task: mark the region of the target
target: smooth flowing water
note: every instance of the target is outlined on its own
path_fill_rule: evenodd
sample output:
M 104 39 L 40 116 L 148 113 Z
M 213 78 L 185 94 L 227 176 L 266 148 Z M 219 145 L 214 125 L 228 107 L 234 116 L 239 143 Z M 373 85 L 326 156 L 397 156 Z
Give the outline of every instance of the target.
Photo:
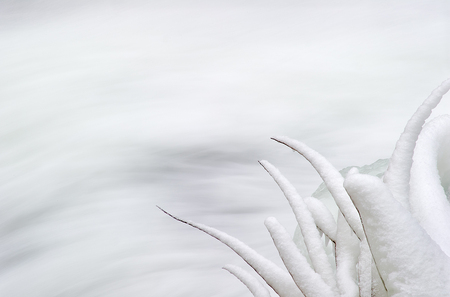
M 3 1 L 0 7 L 0 296 L 196 296 L 251 296 L 244 286 L 220 267 L 231 262 L 245 268 L 245 263 L 220 243 L 197 230 L 176 222 L 157 209 L 157 205 L 178 216 L 213 226 L 241 239 L 269 258 L 281 264 L 262 221 L 267 217 L 276 216 L 293 235 L 295 222 L 281 193 L 256 160 L 267 159 L 279 168 L 296 186 L 301 195 L 309 196 L 321 182 L 309 164 L 289 149 L 269 139 L 273 135 L 285 135 L 303 141 L 324 155 L 339 169 L 352 165 L 364 165 L 389 156 L 407 120 L 431 91 L 450 75 L 450 7 L 447 1 L 345 2 L 339 4 L 329 1 L 186 1 Z M 445 98 L 438 110 L 448 112 L 450 99 Z

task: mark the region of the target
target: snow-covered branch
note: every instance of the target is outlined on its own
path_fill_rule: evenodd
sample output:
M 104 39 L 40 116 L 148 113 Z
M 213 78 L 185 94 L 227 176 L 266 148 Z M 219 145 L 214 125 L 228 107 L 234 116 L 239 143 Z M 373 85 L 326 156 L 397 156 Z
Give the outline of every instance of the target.
M 301 142 L 285 137 L 272 138 L 296 151 L 308 160 L 322 178 L 336 206 L 336 214 L 327 208 L 328 204 L 316 197 L 302 198 L 293 186 L 273 165 L 266 161 L 259 162 L 279 186 L 287 199 L 297 221 L 301 236 L 294 241 L 274 217 L 266 219 L 265 224 L 288 272 L 277 266 L 237 239 L 225 233 L 210 227 L 181 219 L 165 212 L 175 219 L 200 230 L 219 240 L 231 248 L 251 266 L 280 297 L 314 297 L 329 296 L 354 297 L 419 296 L 423 297 L 450 296 L 450 206 L 449 202 L 450 182 L 450 115 L 441 116 L 425 124 L 433 109 L 450 88 L 450 79 L 443 82 L 424 102 L 408 122 L 398 141 L 390 160 L 380 160 L 369 166 L 339 172 L 326 158 Z M 269 293 L 260 282 L 240 268 L 233 266 L 224 267 L 245 284 L 255 297 L 268 297 Z M 302 253 L 297 246 L 306 246 L 306 253 Z

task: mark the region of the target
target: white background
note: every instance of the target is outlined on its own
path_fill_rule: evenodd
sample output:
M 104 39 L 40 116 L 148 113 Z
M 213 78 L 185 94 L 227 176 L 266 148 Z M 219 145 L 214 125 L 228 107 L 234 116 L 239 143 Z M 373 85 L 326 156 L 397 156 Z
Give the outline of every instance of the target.
M 276 262 L 278 258 L 262 220 L 274 214 L 292 234 L 296 225 L 280 191 L 256 160 L 268 159 L 291 179 L 302 196 L 311 195 L 321 180 L 302 157 L 269 139 L 273 136 L 284 135 L 303 141 L 324 155 L 339 169 L 352 165 L 364 165 L 389 156 L 407 120 L 431 91 L 450 75 L 450 5 L 447 1 L 97 1 L 1 1 L 0 6 L 0 296 L 196 296 L 251 296 L 244 286 L 220 267 L 228 262 L 245 267 L 245 263 L 224 246 L 201 232 L 172 220 L 157 209 L 155 204 L 181 217 L 210 225 L 234 235 Z M 436 114 L 449 113 L 450 99 L 445 97 Z

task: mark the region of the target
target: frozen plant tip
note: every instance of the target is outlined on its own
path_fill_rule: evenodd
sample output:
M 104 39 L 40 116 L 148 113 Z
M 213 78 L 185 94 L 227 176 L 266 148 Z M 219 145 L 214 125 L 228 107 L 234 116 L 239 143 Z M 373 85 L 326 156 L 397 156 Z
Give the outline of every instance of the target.
M 305 157 L 316 170 L 324 182 L 311 197 L 301 197 L 293 186 L 273 165 L 266 161 L 259 162 L 278 185 L 286 197 L 298 223 L 298 230 L 293 239 L 274 217 L 266 219 L 265 224 L 284 264 L 286 271 L 268 260 L 236 238 L 211 227 L 180 219 L 162 210 L 175 219 L 203 231 L 228 246 L 250 265 L 280 297 L 338 297 L 384 297 L 388 296 L 405 297 L 437 297 L 450 296 L 450 116 L 446 115 L 438 117 L 426 123 L 433 109 L 450 89 L 450 78 L 432 92 L 407 123 L 389 160 L 379 160 L 373 164 L 357 168 L 349 168 L 339 171 L 321 155 L 301 142 L 285 137 L 273 137 L 275 141 L 282 143 Z M 227 264 L 224 268 L 241 280 L 255 297 L 266 297 L 271 295 L 263 284 L 241 268 Z

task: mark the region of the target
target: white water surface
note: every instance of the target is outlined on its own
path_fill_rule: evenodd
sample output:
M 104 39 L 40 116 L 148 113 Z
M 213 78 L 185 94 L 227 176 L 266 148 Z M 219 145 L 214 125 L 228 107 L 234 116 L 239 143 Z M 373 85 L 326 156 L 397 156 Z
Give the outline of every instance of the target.
M 224 246 L 201 232 L 173 220 L 157 209 L 156 204 L 178 216 L 215 227 L 241 239 L 264 255 L 282 265 L 263 222 L 266 217 L 275 216 L 293 235 L 295 221 L 281 192 L 257 161 L 264 158 L 280 168 L 304 197 L 313 193 L 321 181 L 308 163 L 289 149 L 271 140 L 271 136 L 284 135 L 300 140 L 320 152 L 339 169 L 352 165 L 361 166 L 389 156 L 407 120 L 431 91 L 450 75 L 450 3 L 445 1 L 207 1 L 1 1 L 0 9 L 0 296 L 161 296 L 230 297 L 251 295 L 243 285 L 221 267 L 229 263 L 246 268 L 245 263 Z M 450 101 L 447 95 L 434 114 L 449 113 Z

